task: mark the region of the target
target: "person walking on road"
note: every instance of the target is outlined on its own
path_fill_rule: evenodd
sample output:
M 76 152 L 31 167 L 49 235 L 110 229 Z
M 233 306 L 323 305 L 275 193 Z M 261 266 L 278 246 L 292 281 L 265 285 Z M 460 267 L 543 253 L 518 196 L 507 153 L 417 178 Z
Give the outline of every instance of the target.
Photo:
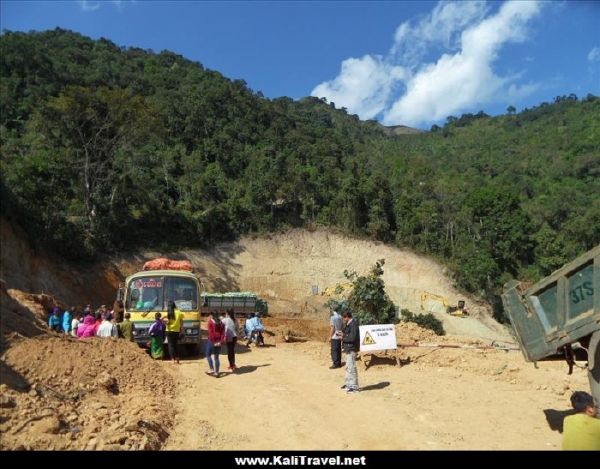
M 219 356 L 222 344 L 225 340 L 225 327 L 218 316 L 217 312 L 213 311 L 208 322 L 208 339 L 206 345 L 206 355 L 210 371 L 206 373 L 217 378 L 220 376 L 219 371 L 220 365 Z M 213 362 L 213 355 L 214 357 L 214 365 Z
M 345 326 L 343 330 L 342 347 L 346 355 L 346 367 L 345 384 L 341 387 L 348 393 L 354 393 L 359 392 L 358 380 L 356 362 L 356 356 L 360 346 L 359 329 L 359 325 L 357 320 L 352 318 L 352 313 L 349 311 L 345 311 L 342 316 Z
M 341 368 L 341 358 L 342 350 L 341 346 L 343 331 L 342 333 L 343 325 L 342 317 L 334 308 L 331 313 L 330 324 L 329 342 L 331 343 L 331 354 L 332 364 L 329 369 L 334 369 Z
M 237 341 L 237 335 L 238 327 L 237 323 L 233 309 L 229 309 L 227 312 L 227 316 L 224 317 L 223 322 L 225 329 L 225 334 L 229 366 L 228 368 L 232 371 L 236 370 L 235 357 L 235 348 Z

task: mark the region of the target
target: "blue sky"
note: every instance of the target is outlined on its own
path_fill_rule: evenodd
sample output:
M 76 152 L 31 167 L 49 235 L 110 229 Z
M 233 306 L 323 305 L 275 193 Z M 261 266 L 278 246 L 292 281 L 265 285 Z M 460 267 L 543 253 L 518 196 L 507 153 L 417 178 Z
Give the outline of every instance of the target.
M 571 1 L 567 2 L 517 2 L 339 1 L 250 2 L 150 1 L 2 1 L 0 5 L 0 24 L 2 29 L 24 31 L 66 28 L 94 38 L 106 37 L 121 46 L 134 46 L 158 51 L 171 50 L 234 79 L 244 79 L 250 88 L 270 98 L 288 96 L 296 99 L 310 95 L 324 97 L 364 119 L 374 118 L 388 125 L 403 124 L 423 128 L 445 121 L 447 116 L 482 110 L 493 115 L 505 112 L 509 104 L 520 110 L 569 93 L 600 95 L 600 2 Z

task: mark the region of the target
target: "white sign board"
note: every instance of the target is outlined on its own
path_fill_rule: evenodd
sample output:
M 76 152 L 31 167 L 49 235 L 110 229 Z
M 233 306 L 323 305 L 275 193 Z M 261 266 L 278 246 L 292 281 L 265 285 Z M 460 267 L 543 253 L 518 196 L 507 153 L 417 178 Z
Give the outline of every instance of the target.
M 394 324 L 381 324 L 379 325 L 364 325 L 359 326 L 360 342 L 360 351 L 363 352 L 393 349 L 397 349 L 397 344 Z

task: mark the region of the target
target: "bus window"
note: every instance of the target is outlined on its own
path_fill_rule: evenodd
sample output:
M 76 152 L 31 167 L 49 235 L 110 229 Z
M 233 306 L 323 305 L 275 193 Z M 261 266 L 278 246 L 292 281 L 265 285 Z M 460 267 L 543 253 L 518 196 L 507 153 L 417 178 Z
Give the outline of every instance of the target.
M 127 304 L 129 309 L 133 311 L 161 311 L 163 304 L 163 278 L 138 278 L 129 283 L 128 298 Z
M 165 279 L 166 283 L 166 301 L 173 300 L 175 303 L 177 308 L 182 311 L 198 311 L 198 288 L 195 282 L 191 279 L 187 278 L 168 277 Z

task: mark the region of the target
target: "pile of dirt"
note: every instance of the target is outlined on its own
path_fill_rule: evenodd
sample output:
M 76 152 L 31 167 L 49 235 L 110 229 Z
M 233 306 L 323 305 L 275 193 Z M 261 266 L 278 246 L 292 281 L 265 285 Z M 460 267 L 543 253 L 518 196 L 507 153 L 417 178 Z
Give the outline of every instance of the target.
M 159 449 L 168 436 L 174 413 L 172 402 L 175 392 L 175 383 L 160 363 L 153 361 L 136 344 L 122 340 L 96 338 L 80 340 L 64 335 L 50 333 L 31 338 L 14 339 L 1 359 L 0 431 L 2 435 L 0 449 L 110 449 L 114 450 L 137 449 Z
M 322 321 L 310 319 L 284 318 L 280 317 L 269 317 L 263 321 L 266 331 L 266 338 L 271 337 L 275 343 L 285 342 L 285 336 L 292 336 L 309 340 L 318 341 L 322 342 L 327 340 L 330 330 L 328 321 Z
M 48 316 L 47 312 L 51 310 L 56 304 L 55 298 L 44 294 L 37 295 L 25 293 L 15 289 L 6 289 L 4 282 L 0 280 L 0 352 L 7 348 L 9 343 L 12 338 L 20 337 L 31 337 L 48 332 L 47 321 Z
M 427 342 L 439 340 L 441 336 L 438 336 L 431 330 L 423 328 L 414 323 L 408 322 L 400 322 L 395 326 L 397 343 L 402 344 L 416 344 L 422 342 Z
M 470 337 L 455 335 L 438 336 L 432 331 L 411 322 L 401 322 L 395 326 L 397 342 L 399 346 L 398 356 L 403 362 L 429 373 L 434 369 L 438 370 L 447 368 L 490 379 L 512 383 L 523 382 L 543 386 L 542 382 L 535 383 L 524 376 L 530 376 L 526 371 L 528 364 L 524 363 L 521 353 L 517 350 L 505 350 L 492 348 L 489 342 Z M 330 349 L 325 343 L 328 337 L 329 327 L 326 322 L 287 318 L 268 318 L 265 322 L 268 331 L 272 333 L 275 343 L 284 342 L 283 335 L 288 334 L 298 337 L 305 337 L 314 343 L 305 344 L 302 352 L 324 361 L 329 360 Z M 387 366 L 387 362 L 374 360 L 369 367 Z M 559 384 L 554 391 L 562 396 L 566 390 Z M 383 351 L 372 354 L 383 357 L 387 354 Z

